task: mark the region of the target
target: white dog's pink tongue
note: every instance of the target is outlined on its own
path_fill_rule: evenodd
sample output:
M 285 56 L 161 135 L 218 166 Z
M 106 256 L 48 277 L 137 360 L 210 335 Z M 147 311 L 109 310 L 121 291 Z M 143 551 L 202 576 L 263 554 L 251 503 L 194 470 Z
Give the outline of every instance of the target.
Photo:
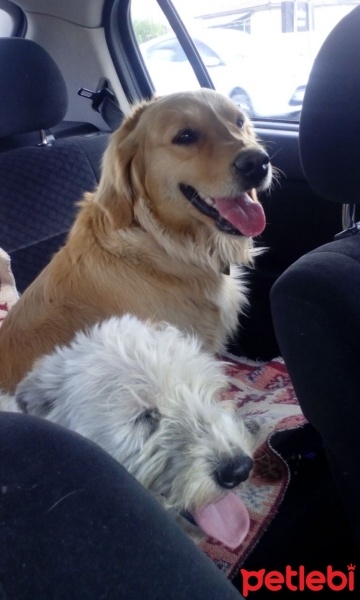
M 235 198 L 214 198 L 215 206 L 220 215 L 228 221 L 239 231 L 246 236 L 255 236 L 261 234 L 265 228 L 266 220 L 262 205 L 258 202 L 253 200 L 247 193 L 244 193 Z
M 249 530 L 250 520 L 247 509 L 241 499 L 231 491 L 222 499 L 217 502 L 208 505 L 194 512 L 193 516 L 198 526 L 209 536 L 211 536 L 230 548 L 235 548 L 239 546 L 245 538 Z

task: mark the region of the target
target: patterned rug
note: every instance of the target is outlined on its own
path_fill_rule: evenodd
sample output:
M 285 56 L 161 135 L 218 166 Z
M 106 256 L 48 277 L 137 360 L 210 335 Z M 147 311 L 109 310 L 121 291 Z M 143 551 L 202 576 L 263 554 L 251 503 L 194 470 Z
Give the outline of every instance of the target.
M 301 427 L 306 421 L 302 414 L 284 364 L 280 357 L 268 362 L 255 362 L 227 354 L 219 358 L 228 361 L 227 373 L 230 379 L 230 386 L 226 393 L 226 398 L 231 399 L 237 404 L 239 413 L 254 437 L 256 451 L 253 471 L 249 480 L 241 484 L 241 497 L 247 507 L 250 517 L 250 530 L 245 540 L 238 548 L 231 550 L 212 538 L 208 538 L 202 543 L 201 548 L 229 578 L 236 575 L 241 564 L 249 554 L 276 514 L 281 502 L 289 481 L 289 474 L 287 465 L 271 446 L 271 437 L 277 432 Z M 18 297 L 8 255 L 0 248 L 0 325 Z

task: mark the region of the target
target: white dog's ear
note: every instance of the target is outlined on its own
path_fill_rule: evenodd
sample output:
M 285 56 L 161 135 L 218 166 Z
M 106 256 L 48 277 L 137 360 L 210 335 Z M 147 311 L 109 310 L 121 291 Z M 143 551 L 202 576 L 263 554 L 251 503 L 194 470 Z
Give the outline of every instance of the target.
M 29 373 L 18 385 L 15 392 L 15 398 L 16 404 L 21 411 L 25 413 L 41 417 L 46 417 L 50 411 L 54 408 L 57 400 L 51 393 L 49 389 L 45 389 L 42 384 L 42 380 L 37 375 L 36 369 L 35 371 Z
M 104 154 L 102 165 L 102 173 L 99 185 L 94 196 L 95 202 L 99 202 L 107 215 L 111 220 L 115 229 L 129 228 L 133 220 L 133 212 L 134 202 L 138 194 L 133 181 L 131 165 L 139 146 L 139 142 L 136 130 L 141 116 L 151 102 L 143 102 L 135 107 L 132 112 L 124 121 L 120 127 L 113 133 L 108 147 Z

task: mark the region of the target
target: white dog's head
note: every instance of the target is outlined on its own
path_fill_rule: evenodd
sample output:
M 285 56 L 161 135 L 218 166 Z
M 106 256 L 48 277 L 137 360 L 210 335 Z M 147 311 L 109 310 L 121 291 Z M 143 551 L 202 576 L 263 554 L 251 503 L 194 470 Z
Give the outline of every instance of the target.
M 218 400 L 228 383 L 223 364 L 202 350 L 196 338 L 183 333 L 171 325 L 145 323 L 132 316 L 127 315 L 121 318 L 114 317 L 84 333 L 78 333 L 70 346 L 58 348 L 53 353 L 38 360 L 33 369 L 16 389 L 17 402 L 24 411 L 50 419 L 89 438 L 101 446 L 123 465 L 168 508 L 180 513 L 188 513 L 203 531 L 231 547 L 239 545 L 247 533 L 249 522 L 247 512 L 240 498 L 233 492 L 249 475 L 252 465 L 249 435 L 231 403 Z

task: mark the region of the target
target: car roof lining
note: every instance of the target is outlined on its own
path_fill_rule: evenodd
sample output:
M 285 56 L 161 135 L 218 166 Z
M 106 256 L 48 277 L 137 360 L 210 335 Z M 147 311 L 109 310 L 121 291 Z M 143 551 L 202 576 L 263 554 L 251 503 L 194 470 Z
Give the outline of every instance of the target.
M 96 28 L 102 26 L 104 0 L 83 0 L 80 2 L 74 2 L 74 0 L 48 0 L 16 0 L 17 5 L 26 12 L 36 12 L 63 19 L 84 27 L 91 28 Z

